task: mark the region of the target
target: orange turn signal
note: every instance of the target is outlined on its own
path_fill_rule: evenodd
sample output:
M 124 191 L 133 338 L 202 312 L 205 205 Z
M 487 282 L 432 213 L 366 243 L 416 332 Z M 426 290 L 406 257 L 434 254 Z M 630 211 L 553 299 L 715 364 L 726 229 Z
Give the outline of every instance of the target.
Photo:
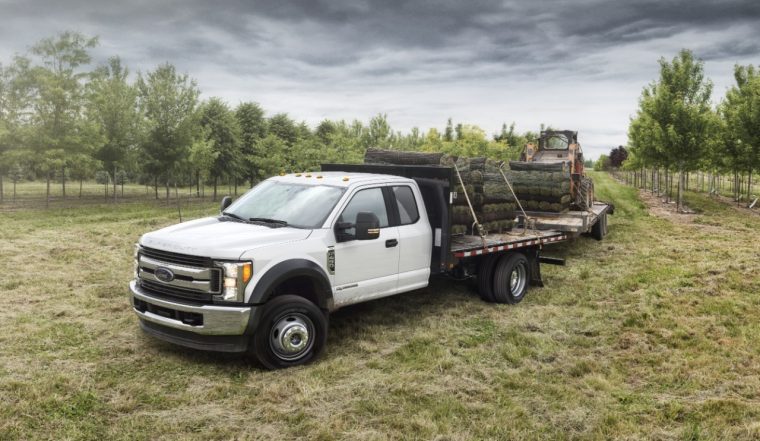
M 244 263 L 242 266 L 242 279 L 244 283 L 246 283 L 251 279 L 252 273 L 252 264 L 250 263 Z

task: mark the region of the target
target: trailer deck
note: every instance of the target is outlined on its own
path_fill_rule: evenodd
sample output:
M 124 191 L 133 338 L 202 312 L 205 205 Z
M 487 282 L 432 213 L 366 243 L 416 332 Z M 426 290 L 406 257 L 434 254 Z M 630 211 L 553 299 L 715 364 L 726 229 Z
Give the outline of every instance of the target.
M 541 247 L 545 244 L 559 242 L 568 239 L 568 235 L 562 232 L 556 231 L 524 230 L 521 228 L 517 228 L 509 233 L 497 234 L 489 234 L 485 236 L 485 247 L 480 236 L 466 235 L 455 235 L 451 237 L 451 252 L 455 258 L 459 258 L 470 257 L 485 254 L 528 247 L 537 246 Z
M 589 211 L 570 211 L 562 213 L 557 213 L 530 211 L 526 211 L 526 215 L 535 222 L 535 228 L 541 230 L 554 230 L 567 233 L 579 234 L 589 232 L 600 216 L 606 213 L 611 209 L 611 205 L 601 202 L 595 202 Z

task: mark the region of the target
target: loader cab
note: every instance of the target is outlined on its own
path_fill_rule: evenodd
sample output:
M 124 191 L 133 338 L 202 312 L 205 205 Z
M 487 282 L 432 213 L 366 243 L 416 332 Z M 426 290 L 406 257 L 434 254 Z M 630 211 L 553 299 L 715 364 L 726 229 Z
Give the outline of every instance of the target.
M 541 131 L 537 143 L 531 143 L 527 144 L 520 159 L 524 161 L 546 163 L 566 162 L 570 165 L 570 169 L 573 174 L 580 175 L 584 174 L 583 163 L 583 156 L 581 148 L 578 142 L 578 132 L 567 130 L 547 130 Z

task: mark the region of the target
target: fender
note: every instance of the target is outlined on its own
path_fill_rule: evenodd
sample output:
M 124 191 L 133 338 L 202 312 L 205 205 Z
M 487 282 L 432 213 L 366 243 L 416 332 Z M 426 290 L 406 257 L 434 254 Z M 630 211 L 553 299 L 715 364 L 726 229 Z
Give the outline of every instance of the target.
M 304 276 L 313 280 L 318 291 L 319 303 L 319 307 L 325 309 L 331 309 L 333 303 L 332 288 L 328 277 L 322 268 L 317 264 L 309 260 L 303 259 L 294 259 L 281 262 L 275 265 L 262 276 L 254 288 L 248 303 L 253 304 L 261 304 L 266 302 L 271 294 L 272 289 L 288 279 L 293 277 Z

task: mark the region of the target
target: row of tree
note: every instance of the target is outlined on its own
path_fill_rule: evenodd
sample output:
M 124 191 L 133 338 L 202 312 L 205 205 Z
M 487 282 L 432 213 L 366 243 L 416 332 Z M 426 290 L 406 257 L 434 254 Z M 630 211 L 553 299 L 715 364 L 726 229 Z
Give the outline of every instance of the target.
M 629 155 L 624 164 L 625 169 L 641 171 L 640 181 L 645 185 L 648 177 L 652 185 L 661 181 L 660 173 L 664 171 L 666 185 L 669 189 L 676 172 L 678 181 L 677 200 L 679 211 L 682 207 L 682 193 L 685 177 L 689 172 L 700 171 L 710 175 L 709 188 L 715 190 L 717 175 L 731 174 L 734 180 L 735 198 L 739 200 L 743 192 L 749 199 L 752 188 L 752 174 L 760 168 L 760 72 L 752 66 L 734 66 L 735 83 L 716 107 L 711 104 L 712 82 L 704 76 L 704 62 L 695 58 L 691 51 L 683 50 L 671 61 L 660 59 L 660 78 L 644 88 L 639 103 L 639 108 L 629 125 Z
M 478 126 L 448 123 L 442 133 L 433 128 L 424 133 L 416 128 L 405 134 L 392 130 L 385 115 L 379 114 L 367 123 L 325 120 L 313 128 L 282 113 L 268 116 L 257 103 L 245 102 L 234 108 L 217 97 L 201 101 L 199 85 L 187 75 L 179 73 L 172 64 L 163 64 L 148 72 L 132 75 L 117 56 L 92 69 L 90 51 L 99 41 L 75 32 L 65 32 L 34 45 L 27 54 L 15 56 L 8 65 L 0 65 L 0 203 L 3 196 L 3 177 L 13 180 L 43 178 L 47 180 L 48 196 L 51 181 L 59 181 L 65 198 L 67 178 L 82 181 L 98 175 L 113 183 L 115 197 L 117 180 L 124 177 L 155 186 L 155 198 L 159 197 L 158 187 L 164 186 L 168 198 L 171 185 L 195 185 L 198 193 L 203 183 L 213 183 L 215 198 L 217 183 L 222 180 L 253 184 L 259 180 L 282 171 L 300 171 L 313 169 L 325 162 L 360 162 L 367 147 L 447 152 L 451 154 L 509 159 L 516 158 L 525 142 L 536 137 L 534 133 L 517 133 L 514 125 L 503 125 L 501 132 L 490 137 Z

